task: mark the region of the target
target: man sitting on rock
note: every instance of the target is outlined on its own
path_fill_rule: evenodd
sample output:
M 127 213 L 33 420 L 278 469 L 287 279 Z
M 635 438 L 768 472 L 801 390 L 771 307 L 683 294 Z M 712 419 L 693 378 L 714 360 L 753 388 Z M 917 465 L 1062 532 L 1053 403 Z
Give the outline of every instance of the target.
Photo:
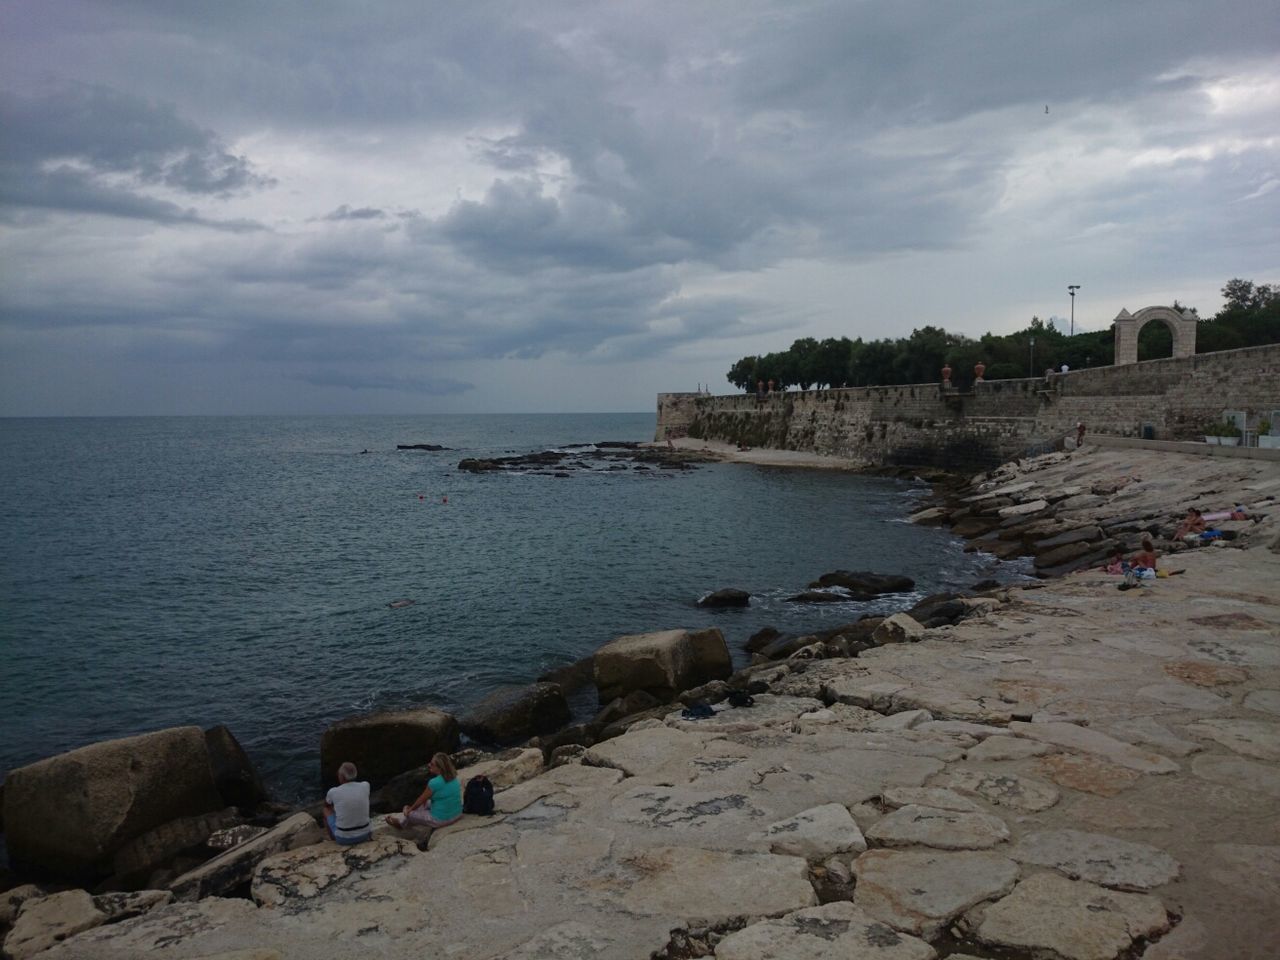
M 370 806 L 370 784 L 366 781 L 357 781 L 357 769 L 354 763 L 344 761 L 339 768 L 337 774 L 339 785 L 329 790 L 326 795 L 324 807 L 326 827 L 331 838 L 340 845 L 354 845 L 371 839 Z

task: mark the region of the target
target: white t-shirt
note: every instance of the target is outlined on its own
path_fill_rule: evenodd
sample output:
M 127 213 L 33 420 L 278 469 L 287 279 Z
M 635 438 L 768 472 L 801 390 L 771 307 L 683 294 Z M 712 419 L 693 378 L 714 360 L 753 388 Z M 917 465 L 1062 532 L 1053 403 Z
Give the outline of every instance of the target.
M 370 784 L 365 781 L 351 781 L 330 789 L 326 795 L 326 803 L 334 807 L 335 817 L 335 836 L 350 839 L 366 836 L 370 830 L 369 806 L 370 798 Z

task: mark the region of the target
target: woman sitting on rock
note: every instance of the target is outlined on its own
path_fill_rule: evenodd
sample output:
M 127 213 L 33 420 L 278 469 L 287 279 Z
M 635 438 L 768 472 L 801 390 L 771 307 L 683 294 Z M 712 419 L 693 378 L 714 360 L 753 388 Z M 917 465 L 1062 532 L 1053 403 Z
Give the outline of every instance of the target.
M 411 826 L 422 825 L 438 828 L 455 822 L 462 817 L 462 792 L 456 769 L 450 757 L 442 752 L 438 752 L 431 759 L 428 765 L 429 778 L 423 791 L 413 803 L 403 808 L 403 816 L 388 815 L 387 821 L 393 828 L 402 829 Z
M 1190 508 L 1186 516 L 1174 533 L 1174 539 L 1185 540 L 1199 539 L 1199 535 L 1206 530 L 1207 525 L 1198 509 Z
M 1139 577 L 1150 579 L 1156 574 L 1157 558 L 1153 544 L 1149 537 L 1144 537 L 1141 543 L 1142 549 L 1133 556 L 1132 565 Z M 1151 571 L 1145 574 L 1144 571 Z

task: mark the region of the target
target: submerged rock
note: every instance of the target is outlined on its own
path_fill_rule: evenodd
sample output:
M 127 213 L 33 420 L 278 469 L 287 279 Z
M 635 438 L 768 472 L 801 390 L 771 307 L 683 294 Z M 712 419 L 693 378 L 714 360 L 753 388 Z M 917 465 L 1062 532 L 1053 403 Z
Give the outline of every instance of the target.
M 907 592 L 914 589 L 915 581 L 911 578 L 904 575 L 887 575 L 864 571 L 839 570 L 821 575 L 817 580 L 809 584 L 810 589 L 838 586 L 846 589 L 859 596 L 872 597 L 887 593 Z
M 718 608 L 731 607 L 745 607 L 750 605 L 750 593 L 739 589 L 725 588 L 708 594 L 699 599 L 697 603 L 700 607 Z

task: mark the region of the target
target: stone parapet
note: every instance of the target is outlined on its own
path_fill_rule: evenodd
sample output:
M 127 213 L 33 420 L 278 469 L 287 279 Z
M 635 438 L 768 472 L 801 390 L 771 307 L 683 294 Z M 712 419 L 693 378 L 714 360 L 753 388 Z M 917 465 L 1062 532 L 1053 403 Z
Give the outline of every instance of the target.
M 1207 425 L 1221 420 L 1225 410 L 1246 410 L 1252 418 L 1270 418 L 1280 407 L 1280 344 L 1021 379 L 982 381 L 965 390 L 945 389 L 938 383 L 778 392 L 761 397 L 753 395 L 660 394 L 656 440 L 686 436 L 752 447 L 794 450 L 841 457 L 863 466 L 898 465 L 977 469 L 1060 445 L 1080 421 L 1087 425 L 1088 436 L 1150 437 L 1176 441 L 1201 437 Z

